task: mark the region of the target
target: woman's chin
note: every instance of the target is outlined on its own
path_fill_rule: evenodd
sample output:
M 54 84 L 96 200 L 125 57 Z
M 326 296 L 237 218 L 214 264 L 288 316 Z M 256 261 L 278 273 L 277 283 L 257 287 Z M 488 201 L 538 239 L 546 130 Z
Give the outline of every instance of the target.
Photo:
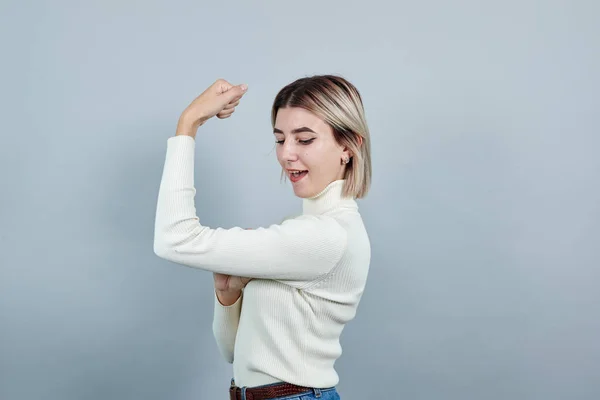
M 310 188 L 308 185 L 300 184 L 300 182 L 296 183 L 292 183 L 293 188 L 295 195 L 302 198 L 306 198 L 311 196 L 311 193 Z

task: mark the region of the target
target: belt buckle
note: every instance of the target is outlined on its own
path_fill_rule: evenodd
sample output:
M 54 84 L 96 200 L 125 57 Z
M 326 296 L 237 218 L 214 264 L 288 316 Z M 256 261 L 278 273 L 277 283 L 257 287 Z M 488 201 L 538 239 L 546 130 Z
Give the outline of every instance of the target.
M 230 383 L 229 394 L 230 400 L 237 400 L 237 390 L 234 379 L 232 378 Z

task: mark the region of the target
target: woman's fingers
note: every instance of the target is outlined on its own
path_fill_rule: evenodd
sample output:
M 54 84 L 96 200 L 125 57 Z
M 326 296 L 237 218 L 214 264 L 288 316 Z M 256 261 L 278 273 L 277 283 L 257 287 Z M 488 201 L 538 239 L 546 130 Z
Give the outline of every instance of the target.
M 230 103 L 225 106 L 223 110 L 226 110 L 234 108 L 241 103 L 240 102 L 239 98 L 237 101 Z
M 231 108 L 231 109 L 224 110 L 217 114 L 217 117 L 221 119 L 227 118 L 231 116 L 235 110 L 235 108 Z
M 226 105 L 216 116 L 220 119 L 224 119 L 230 117 L 233 113 L 235 111 L 235 107 L 240 104 L 240 101 L 243 95 L 242 93 L 242 96 L 239 96 L 231 100 L 231 102 Z
M 221 119 L 229 117 L 235 111 L 235 107 L 240 104 L 241 96 L 235 98 L 223 108 L 223 110 L 218 113 L 217 117 Z
M 246 287 L 246 285 L 254 278 L 246 278 L 237 276 L 234 278 L 236 278 L 235 282 L 231 283 L 230 284 L 230 288 L 234 290 L 240 290 Z
M 229 284 L 229 280 L 230 276 L 223 274 L 214 273 L 214 285 L 217 290 L 227 290 Z
M 246 285 L 254 278 L 249 278 L 237 276 L 233 276 L 224 274 L 217 273 L 213 273 L 214 277 L 214 288 L 220 291 L 228 292 L 240 290 L 246 287 Z

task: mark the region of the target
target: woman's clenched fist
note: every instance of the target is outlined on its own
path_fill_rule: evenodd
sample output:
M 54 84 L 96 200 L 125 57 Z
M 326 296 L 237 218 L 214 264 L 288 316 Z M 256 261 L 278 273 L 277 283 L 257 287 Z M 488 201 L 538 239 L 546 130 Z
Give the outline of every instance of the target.
M 188 105 L 181 115 L 178 123 L 177 134 L 183 134 L 191 136 L 195 136 L 197 128 L 214 116 L 216 116 L 221 119 L 227 118 L 231 116 L 239 104 L 242 97 L 247 92 L 247 85 L 243 84 L 239 85 L 233 85 L 223 79 L 219 79 L 208 88 Z
M 213 273 L 215 292 L 220 303 L 225 306 L 233 305 L 242 294 L 242 289 L 253 279 L 217 273 Z
M 244 288 L 253 278 L 247 278 L 236 276 L 228 275 L 217 273 L 213 273 L 214 279 L 214 285 L 216 290 L 226 292 L 237 292 Z

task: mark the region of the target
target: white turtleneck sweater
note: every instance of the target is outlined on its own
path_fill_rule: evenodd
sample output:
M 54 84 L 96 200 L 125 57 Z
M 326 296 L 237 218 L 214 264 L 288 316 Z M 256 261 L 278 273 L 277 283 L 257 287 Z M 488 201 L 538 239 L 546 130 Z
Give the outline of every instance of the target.
M 229 229 L 204 227 L 196 214 L 195 204 L 194 169 L 195 138 L 187 136 L 175 136 L 168 139 L 165 164 L 159 190 L 155 224 L 154 251 L 161 258 L 183 265 L 208 271 L 254 278 L 245 288 L 241 298 L 231 306 L 223 306 L 214 295 L 213 332 L 219 349 L 226 360 L 233 364 L 233 377 L 237 385 L 250 387 L 283 381 L 302 386 L 324 388 L 337 385 L 339 380 L 334 364 L 342 352 L 339 339 L 344 326 L 354 317 L 366 283 L 370 261 L 370 243 L 355 199 L 342 197 L 343 180 L 334 181 L 315 197 L 303 199 L 302 215 L 269 226 L 250 230 L 239 227 Z

